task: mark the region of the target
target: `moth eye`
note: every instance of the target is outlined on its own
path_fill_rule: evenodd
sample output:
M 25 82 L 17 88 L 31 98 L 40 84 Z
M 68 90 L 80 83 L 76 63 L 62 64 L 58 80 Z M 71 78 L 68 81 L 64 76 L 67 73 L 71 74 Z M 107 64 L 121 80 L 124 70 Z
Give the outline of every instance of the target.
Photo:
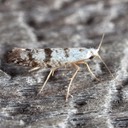
M 26 49 L 26 51 L 31 51 L 31 49 Z
M 93 56 L 92 56 L 88 59 L 93 59 L 95 57 Z

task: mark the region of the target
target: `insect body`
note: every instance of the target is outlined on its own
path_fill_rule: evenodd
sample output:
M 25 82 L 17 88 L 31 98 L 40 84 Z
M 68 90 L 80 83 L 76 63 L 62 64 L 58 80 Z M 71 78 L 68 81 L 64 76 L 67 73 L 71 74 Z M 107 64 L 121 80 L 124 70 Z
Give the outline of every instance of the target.
M 8 54 L 7 59 L 8 62 L 12 62 L 20 65 L 27 66 L 28 66 L 34 69 L 41 68 L 50 68 L 51 70 L 44 83 L 39 93 L 42 91 L 45 86 L 51 75 L 53 75 L 55 70 L 60 67 L 70 65 L 70 66 L 74 66 L 76 69 L 76 70 L 71 79 L 67 90 L 66 100 L 68 99 L 69 95 L 70 88 L 74 78 L 79 70 L 80 69 L 79 64 L 86 64 L 87 67 L 90 73 L 98 80 L 98 78 L 94 75 L 89 66 L 87 62 L 91 60 L 94 57 L 99 57 L 106 67 L 110 73 L 111 75 L 111 72 L 98 53 L 100 49 L 104 35 L 103 35 L 102 39 L 98 48 L 97 49 L 91 48 L 90 49 L 84 48 L 55 48 L 37 49 L 27 49 L 15 48 Z
M 87 60 L 91 59 L 93 56 L 97 54 L 97 50 L 93 49 L 94 48 L 89 49 L 85 48 L 54 48 L 38 49 L 28 49 L 14 48 L 8 55 L 8 62 L 11 62 L 16 63 L 20 65 L 28 66 L 33 68 L 38 66 L 44 68 L 54 68 L 69 64 L 79 62 L 77 61 Z

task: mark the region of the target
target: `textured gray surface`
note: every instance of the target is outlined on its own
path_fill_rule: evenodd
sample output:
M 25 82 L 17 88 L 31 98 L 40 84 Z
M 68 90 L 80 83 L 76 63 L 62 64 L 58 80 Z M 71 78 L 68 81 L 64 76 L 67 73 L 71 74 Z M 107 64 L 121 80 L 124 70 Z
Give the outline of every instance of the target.
M 110 0 L 106 1 L 96 0 L 39 0 L 0 0 L 0 56 L 1 60 L 0 81 L 0 128 L 15 128 L 19 127 L 32 128 L 96 128 L 128 128 L 128 50 L 128 0 Z M 28 69 L 25 67 L 21 67 L 11 64 L 6 64 L 6 57 L 7 51 L 11 50 L 13 47 L 34 48 L 57 47 L 92 47 L 97 48 L 100 40 L 103 33 L 105 33 L 105 39 L 104 39 L 100 54 L 109 67 L 116 79 L 112 78 L 102 63 L 98 59 L 90 64 L 90 66 L 101 81 L 97 81 L 91 77 L 86 68 L 83 65 L 75 80 L 71 89 L 71 93 L 74 98 L 69 98 L 68 102 L 65 102 L 66 89 L 69 82 L 69 78 L 73 74 L 75 70 L 62 68 L 56 71 L 54 76 L 50 78 L 50 79 L 42 94 L 36 96 L 43 83 L 48 73 L 47 69 L 43 70 L 43 69 L 36 72 L 28 73 Z

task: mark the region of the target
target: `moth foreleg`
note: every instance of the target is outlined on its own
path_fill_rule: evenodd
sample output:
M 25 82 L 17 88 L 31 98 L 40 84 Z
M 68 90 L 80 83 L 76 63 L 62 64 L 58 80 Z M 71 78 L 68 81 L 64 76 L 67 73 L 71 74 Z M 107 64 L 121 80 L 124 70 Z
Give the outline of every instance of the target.
M 71 76 L 70 82 L 67 89 L 66 100 L 67 101 L 70 94 L 69 92 L 70 92 L 71 85 L 75 77 L 80 69 L 80 67 L 78 65 L 74 64 L 73 64 L 76 68 L 76 70 L 72 77 Z
M 87 62 L 84 61 L 83 63 L 87 66 L 87 68 L 90 73 L 96 80 L 100 81 L 100 79 L 98 79 L 94 73 L 92 71 L 89 66 Z

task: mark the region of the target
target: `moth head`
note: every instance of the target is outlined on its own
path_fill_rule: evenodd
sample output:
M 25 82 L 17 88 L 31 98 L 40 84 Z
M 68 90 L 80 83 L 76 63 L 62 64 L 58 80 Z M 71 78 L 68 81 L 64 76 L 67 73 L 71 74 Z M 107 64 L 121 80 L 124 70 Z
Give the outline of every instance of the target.
M 89 55 L 91 55 L 89 59 L 91 59 L 95 57 L 98 57 L 102 62 L 105 66 L 106 68 L 113 78 L 114 78 L 114 77 L 110 70 L 104 61 L 99 54 L 100 49 L 104 38 L 104 33 L 103 35 L 99 45 L 97 49 L 90 49 L 91 54 Z
M 92 59 L 99 55 L 97 49 L 91 48 L 89 54 L 89 59 Z

